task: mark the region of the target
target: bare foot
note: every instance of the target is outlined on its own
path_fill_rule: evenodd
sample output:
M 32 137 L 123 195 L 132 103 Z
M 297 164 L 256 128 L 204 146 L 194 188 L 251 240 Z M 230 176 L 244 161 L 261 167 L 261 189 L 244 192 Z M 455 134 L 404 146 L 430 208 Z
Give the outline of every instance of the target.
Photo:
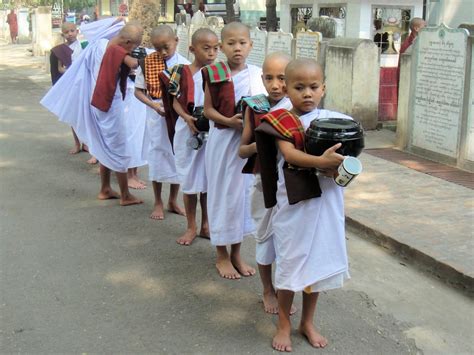
M 297 309 L 293 304 L 290 309 L 290 316 L 294 315 L 296 313 Z
M 87 145 L 83 143 L 82 146 L 82 150 L 85 152 L 89 152 L 89 149 Z
M 255 269 L 243 261 L 239 255 L 238 257 L 234 256 L 231 257 L 231 260 L 232 264 L 235 268 L 241 275 L 246 276 L 246 277 L 255 275 L 256 271 Z
M 123 206 L 128 206 L 132 205 L 139 204 L 143 203 L 143 200 L 139 199 L 131 194 L 130 194 L 126 197 L 122 197 L 120 200 L 120 205 Z
M 97 197 L 99 200 L 118 199 L 120 198 L 120 195 L 115 191 L 111 189 L 107 189 L 109 190 L 100 191 L 100 192 Z
M 208 226 L 202 226 L 198 236 L 202 238 L 209 239 L 210 239 L 210 235 L 209 228 Z
M 138 182 L 143 185 L 145 186 L 146 189 L 147 183 L 145 181 L 138 179 Z
M 72 155 L 77 154 L 81 152 L 81 146 L 79 145 L 75 145 L 74 148 L 73 148 L 69 151 L 69 155 L 70 154 Z
M 142 190 L 146 188 L 146 186 L 144 184 L 140 183 L 140 181 L 134 178 L 129 178 L 128 181 L 128 186 L 129 188 Z
M 155 203 L 154 209 L 153 210 L 150 216 L 151 219 L 158 220 L 163 220 L 164 218 L 163 204 L 161 203 Z
M 239 279 L 242 277 L 239 273 L 234 267 L 229 259 L 223 259 L 218 259 L 216 263 L 216 267 L 221 277 L 228 279 Z
M 184 246 L 188 246 L 192 244 L 193 241 L 196 237 L 196 230 L 191 229 L 187 229 L 185 233 L 177 239 L 177 243 Z
M 278 301 L 276 295 L 273 291 L 269 292 L 264 292 L 263 296 L 263 300 L 264 308 L 265 312 L 272 314 L 278 314 Z
M 184 216 L 186 216 L 186 214 L 184 210 L 175 202 L 169 202 L 167 208 L 169 212 Z
M 98 163 L 98 161 L 95 157 L 91 157 L 90 159 L 85 162 L 88 164 L 89 164 L 93 165 Z
M 282 352 L 291 352 L 292 350 L 292 344 L 290 334 L 291 334 L 291 330 L 290 328 L 286 329 L 277 328 L 277 331 L 273 339 L 272 343 L 272 347 L 276 350 Z
M 301 334 L 306 337 L 308 341 L 313 347 L 318 348 L 322 348 L 326 347 L 328 343 L 327 339 L 320 334 L 316 329 L 313 324 L 310 324 L 306 325 L 300 325 L 299 329 L 298 329 Z

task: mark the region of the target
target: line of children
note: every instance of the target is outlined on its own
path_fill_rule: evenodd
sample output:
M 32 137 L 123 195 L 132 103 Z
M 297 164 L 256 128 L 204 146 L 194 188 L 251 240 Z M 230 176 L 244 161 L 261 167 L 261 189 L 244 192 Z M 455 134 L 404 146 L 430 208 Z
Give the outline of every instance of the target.
M 202 214 L 200 236 L 209 236 L 217 254 L 216 267 L 220 277 L 233 280 L 256 274 L 255 270 L 242 259 L 240 248 L 244 237 L 255 233 L 257 238 L 256 258 L 264 291 L 263 299 L 265 312 L 278 314 L 278 327 L 272 343 L 274 350 L 292 352 L 290 315 L 294 313 L 293 300 L 295 292 L 303 291 L 303 305 L 299 331 L 313 347 L 326 347 L 327 341 L 313 326 L 319 292 L 341 287 L 349 276 L 344 231 L 343 189 L 333 182 L 333 174 L 344 158 L 336 152 L 340 144 L 331 147 L 321 156 L 312 156 L 304 152 L 304 131 L 315 118 L 351 118 L 345 115 L 317 108 L 325 92 L 323 71 L 315 61 L 308 59 L 293 60 L 285 54 L 275 53 L 268 56 L 261 69 L 245 62 L 253 46 L 248 27 L 235 21 L 222 28 L 220 48 L 228 60 L 214 63 L 218 48 L 218 37 L 209 29 L 200 29 L 193 34 L 190 50 L 195 59 L 191 64 L 176 52 L 177 38 L 170 26 L 162 25 L 153 30 L 150 37 L 155 51 L 140 62 L 135 83 L 135 96 L 147 106 L 147 131 L 150 147 L 147 156 L 155 197 L 155 206 L 150 218 L 163 220 L 164 214 L 161 193 L 162 183 L 171 183 L 168 210 L 187 216 L 187 230 L 176 242 L 182 245 L 190 245 L 198 235 L 196 219 L 197 195 L 200 195 Z M 132 67 L 136 65 L 126 53 L 138 44 L 139 31 L 133 25 L 111 42 L 122 48 L 117 53 L 123 56 L 120 62 Z M 210 126 L 207 140 L 198 151 L 192 149 L 185 143 L 197 133 L 195 108 L 202 107 Z M 120 86 L 117 81 L 109 101 L 98 90 L 100 74 L 91 105 L 107 112 L 120 98 Z M 119 197 L 110 187 L 110 170 L 101 164 L 102 188 L 99 198 Z M 138 199 L 122 191 L 122 205 L 140 203 Z M 185 212 L 176 204 L 179 186 L 183 185 Z M 275 261 L 276 267 L 274 284 L 272 280 L 272 265 Z M 124 172 L 120 171 L 119 182 L 122 190 Z M 116 75 L 116 66 L 106 71 Z M 238 109 L 245 107 L 244 116 Z M 258 222 L 257 230 L 252 219 Z

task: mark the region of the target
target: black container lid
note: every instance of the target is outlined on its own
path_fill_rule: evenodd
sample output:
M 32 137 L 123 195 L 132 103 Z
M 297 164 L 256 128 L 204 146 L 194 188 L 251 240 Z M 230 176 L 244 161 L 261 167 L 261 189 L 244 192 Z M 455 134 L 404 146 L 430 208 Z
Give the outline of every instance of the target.
M 353 120 L 346 119 L 340 118 L 326 118 L 324 119 L 316 119 L 311 122 L 306 134 L 311 137 L 328 138 L 326 139 L 343 138 L 350 139 L 362 137 L 363 135 L 363 129 L 361 125 L 357 121 Z

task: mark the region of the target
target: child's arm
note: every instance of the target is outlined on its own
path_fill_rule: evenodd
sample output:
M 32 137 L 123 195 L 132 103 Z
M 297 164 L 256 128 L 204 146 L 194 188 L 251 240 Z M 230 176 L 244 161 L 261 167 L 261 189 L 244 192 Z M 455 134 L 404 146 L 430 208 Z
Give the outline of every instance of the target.
M 215 122 L 238 130 L 242 130 L 242 114 L 237 114 L 231 117 L 226 117 L 221 114 L 213 107 L 212 103 L 212 99 L 210 95 L 210 92 L 207 85 L 205 85 L 204 109 L 204 115 L 209 119 Z
M 245 111 L 244 118 L 243 130 L 240 143 L 239 152 L 239 156 L 243 159 L 248 158 L 257 153 L 256 142 L 251 143 L 252 133 L 252 128 L 250 120 L 250 109 L 248 106 Z
M 154 110 L 163 117 L 165 113 L 162 105 L 161 102 L 156 102 L 150 99 L 150 98 L 146 93 L 144 89 L 136 88 L 135 89 L 135 97 L 140 101 Z
M 328 171 L 335 171 L 345 158 L 335 151 L 341 147 L 341 142 L 329 148 L 320 156 L 313 156 L 297 149 L 296 148 L 293 143 L 279 139 L 277 141 L 280 150 L 286 162 L 293 165 L 304 168 L 315 168 Z
M 126 55 L 123 62 L 124 62 L 124 64 L 128 66 L 128 67 L 132 69 L 136 69 L 137 68 L 139 64 L 137 59 L 130 56 L 131 55 Z
M 59 73 L 64 74 L 67 68 L 64 66 L 60 60 L 58 60 L 58 68 L 57 68 Z
M 192 133 L 195 134 L 199 133 L 199 132 L 195 125 L 196 118 L 191 115 L 187 114 L 184 110 L 181 105 L 176 98 L 173 98 L 173 108 L 178 115 L 184 119 Z

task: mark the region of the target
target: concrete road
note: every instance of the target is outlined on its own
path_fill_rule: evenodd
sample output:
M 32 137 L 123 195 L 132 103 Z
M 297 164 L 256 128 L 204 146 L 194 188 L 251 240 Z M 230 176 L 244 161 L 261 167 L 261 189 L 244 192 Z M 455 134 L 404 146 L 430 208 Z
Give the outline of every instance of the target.
M 270 345 L 277 317 L 263 313 L 259 280 L 256 276 L 232 282 L 219 278 L 213 266 L 214 252 L 208 241 L 200 239 L 191 247 L 180 247 L 174 241 L 184 227 L 184 218 L 169 214 L 163 222 L 148 219 L 152 205 L 152 189 L 136 192 L 145 199 L 144 205 L 122 208 L 114 201 L 95 200 L 99 184 L 97 168 L 86 165 L 87 154 L 67 155 L 72 141 L 69 129 L 37 104 L 49 85 L 49 78 L 41 69 L 41 60 L 29 57 L 25 46 L 0 46 L 0 256 L 0 353 L 84 353 L 263 354 L 274 353 Z M 472 353 L 473 308 L 472 300 L 407 266 L 383 250 L 358 237 L 356 233 L 348 231 L 352 278 L 343 289 L 322 294 L 316 321 L 331 343 L 326 350 L 312 349 L 301 336 L 294 334 L 294 352 L 298 354 L 315 353 L 358 354 L 407 354 L 416 353 L 463 354 Z M 247 260 L 254 260 L 254 241 L 246 240 L 243 251 Z M 296 305 L 301 309 L 301 297 L 297 296 Z

